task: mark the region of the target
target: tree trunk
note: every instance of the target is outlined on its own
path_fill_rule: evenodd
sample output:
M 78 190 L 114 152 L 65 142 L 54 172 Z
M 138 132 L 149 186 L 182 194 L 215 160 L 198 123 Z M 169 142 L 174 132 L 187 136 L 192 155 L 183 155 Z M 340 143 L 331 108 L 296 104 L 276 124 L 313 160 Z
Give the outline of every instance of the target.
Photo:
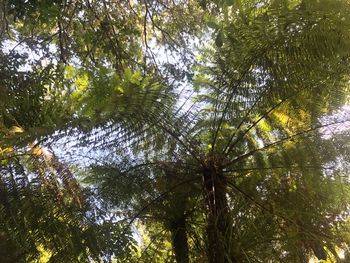
M 189 252 L 187 235 L 186 216 L 187 207 L 189 195 L 187 190 L 177 188 L 168 199 L 168 203 L 165 209 L 167 216 L 167 220 L 166 225 L 171 233 L 171 239 L 172 247 L 175 257 L 177 263 L 189 263 Z M 166 166 L 164 169 L 166 175 L 166 182 L 167 190 L 175 185 L 177 185 L 179 181 L 183 180 L 183 175 L 171 166 L 169 167 Z
M 172 224 L 170 228 L 172 241 L 172 245 L 176 260 L 177 263 L 189 263 L 189 253 L 187 236 L 186 231 L 186 226 L 185 217 L 182 217 Z
M 214 164 L 211 164 L 203 170 L 203 184 L 208 215 L 207 230 L 208 252 L 208 257 L 209 263 L 216 263 L 237 262 L 229 253 L 230 249 L 229 239 L 230 241 L 230 230 L 228 202 L 226 195 L 226 184 L 222 169 Z

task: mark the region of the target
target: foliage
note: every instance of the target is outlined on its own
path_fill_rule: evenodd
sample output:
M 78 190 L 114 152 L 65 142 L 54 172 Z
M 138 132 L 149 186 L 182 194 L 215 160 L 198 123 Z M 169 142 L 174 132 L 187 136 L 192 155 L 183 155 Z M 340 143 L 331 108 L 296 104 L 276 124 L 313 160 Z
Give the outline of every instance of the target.
M 1 8 L 2 24 L 0 28 L 0 105 L 1 187 L 0 246 L 8 249 L 8 260 L 35 261 L 46 256 L 51 262 L 83 262 L 91 260 L 134 262 L 305 262 L 314 256 L 319 259 L 340 261 L 337 251 L 349 242 L 348 133 L 336 133 L 339 126 L 347 124 L 349 119 L 331 117 L 348 102 L 350 42 L 350 6 L 347 0 L 196 1 L 192 0 L 171 1 L 155 0 L 133 1 L 30 1 L 6 0 Z M 69 147 L 57 147 L 63 140 Z M 134 236 L 141 231 L 139 240 Z

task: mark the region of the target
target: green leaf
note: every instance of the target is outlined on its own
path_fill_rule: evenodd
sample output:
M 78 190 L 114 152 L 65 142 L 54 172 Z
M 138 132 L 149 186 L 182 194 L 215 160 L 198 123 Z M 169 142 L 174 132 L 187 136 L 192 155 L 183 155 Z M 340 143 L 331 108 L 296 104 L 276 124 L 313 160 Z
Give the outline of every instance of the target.
M 225 0 L 227 6 L 232 6 L 234 4 L 234 0 Z
M 215 43 L 217 47 L 222 47 L 223 45 L 223 36 L 224 38 L 222 30 L 220 30 L 217 35 L 215 39 Z
M 213 29 L 218 29 L 221 27 L 214 21 L 208 21 L 207 24 L 207 26 Z

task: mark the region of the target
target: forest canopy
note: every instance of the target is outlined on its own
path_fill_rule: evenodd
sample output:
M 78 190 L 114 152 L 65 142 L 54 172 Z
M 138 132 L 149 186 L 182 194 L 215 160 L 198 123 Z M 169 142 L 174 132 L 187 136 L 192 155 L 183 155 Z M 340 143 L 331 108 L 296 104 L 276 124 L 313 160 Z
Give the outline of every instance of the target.
M 0 4 L 0 262 L 144 262 L 273 263 L 350 262 L 350 225 L 350 125 L 350 0 L 79 0 L 2 0 Z

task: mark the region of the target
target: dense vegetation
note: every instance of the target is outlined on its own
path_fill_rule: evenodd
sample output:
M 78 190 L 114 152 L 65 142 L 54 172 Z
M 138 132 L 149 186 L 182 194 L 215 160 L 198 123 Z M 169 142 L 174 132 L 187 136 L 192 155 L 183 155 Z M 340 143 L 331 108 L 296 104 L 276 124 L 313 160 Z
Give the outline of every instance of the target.
M 3 0 L 0 5 L 0 262 L 206 262 L 210 263 L 267 262 L 349 262 L 348 245 L 350 241 L 349 125 L 350 117 L 347 108 L 350 92 L 350 2 L 346 0 L 113 0 Z

